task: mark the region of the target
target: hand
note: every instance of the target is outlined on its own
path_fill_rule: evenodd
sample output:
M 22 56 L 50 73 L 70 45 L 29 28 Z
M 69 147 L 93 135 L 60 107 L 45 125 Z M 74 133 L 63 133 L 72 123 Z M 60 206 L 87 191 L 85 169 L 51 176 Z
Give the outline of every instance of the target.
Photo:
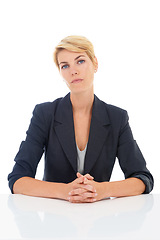
M 93 180 L 92 181 L 87 179 L 86 181 L 85 179 L 85 184 L 89 184 L 95 188 L 97 194 L 94 200 L 94 201 L 98 201 L 103 199 L 107 197 L 109 197 L 109 183 L 107 182 L 97 182 Z
M 69 193 L 68 201 L 75 203 L 90 202 L 94 202 L 102 199 L 105 198 L 105 192 L 106 184 L 108 183 L 104 182 L 100 183 L 93 181 L 94 178 L 90 175 L 88 174 L 84 175 L 84 176 L 79 173 L 77 173 L 77 177 L 78 177 L 75 181 L 73 185 L 73 188 Z M 77 185 L 77 184 L 80 180 L 80 184 Z
M 84 175 L 84 176 L 79 173 L 77 173 L 77 180 L 76 178 L 73 182 L 69 183 L 69 192 L 68 197 L 67 199 L 71 202 L 77 203 L 86 202 L 91 202 L 96 201 L 95 197 L 97 194 L 95 189 L 92 185 L 87 183 L 86 181 L 88 180 L 92 181 L 94 178 L 90 175 L 88 174 Z

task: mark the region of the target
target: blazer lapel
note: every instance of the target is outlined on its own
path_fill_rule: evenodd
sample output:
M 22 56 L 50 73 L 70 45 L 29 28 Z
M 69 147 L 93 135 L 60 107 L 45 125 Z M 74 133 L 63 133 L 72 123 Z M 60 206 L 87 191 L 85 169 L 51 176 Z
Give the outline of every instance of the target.
M 61 100 L 57 108 L 56 114 L 55 117 L 55 131 L 57 136 L 66 155 L 75 172 L 77 172 L 77 152 L 75 140 L 74 127 L 73 117 L 72 106 L 70 99 L 70 94 L 69 94 Z
M 106 109 L 105 104 L 101 101 L 95 96 L 94 101 L 92 112 L 92 116 L 90 130 L 89 139 L 86 154 L 85 159 L 84 174 L 89 173 L 94 165 L 100 154 L 102 150 L 103 146 L 104 143 L 108 135 L 110 128 L 110 123 L 108 115 Z
M 104 142 L 108 135 L 110 128 L 110 123 L 108 115 L 105 106 L 106 105 L 95 96 L 93 105 L 91 122 L 89 138 L 87 146 L 86 156 L 85 157 L 84 174 L 89 173 L 94 165 L 100 154 L 102 150 Z M 69 161 L 75 172 L 77 172 L 77 151 L 75 139 L 74 126 L 72 106 L 70 99 L 70 93 L 63 98 L 58 105 L 57 110 L 55 116 L 55 123 L 54 125 L 56 134 L 63 149 Z

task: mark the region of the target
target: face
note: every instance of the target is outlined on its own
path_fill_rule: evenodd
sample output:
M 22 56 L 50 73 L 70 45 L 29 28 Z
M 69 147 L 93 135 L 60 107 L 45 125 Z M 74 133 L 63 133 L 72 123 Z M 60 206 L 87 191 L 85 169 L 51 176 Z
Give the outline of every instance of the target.
M 60 51 L 58 55 L 58 60 L 60 73 L 62 77 L 71 91 L 72 92 L 77 93 L 91 89 L 93 89 L 93 83 L 95 70 L 97 70 L 88 56 L 85 52 L 80 53 L 74 52 L 69 51 L 64 49 L 65 50 Z

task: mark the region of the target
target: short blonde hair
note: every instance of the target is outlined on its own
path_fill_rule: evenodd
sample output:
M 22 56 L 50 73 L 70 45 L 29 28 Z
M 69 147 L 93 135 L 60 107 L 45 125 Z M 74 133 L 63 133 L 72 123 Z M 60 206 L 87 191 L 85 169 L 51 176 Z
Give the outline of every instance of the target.
M 94 66 L 95 66 L 96 68 L 97 64 L 95 57 L 94 48 L 92 43 L 85 37 L 81 36 L 77 36 L 73 35 L 74 36 L 69 36 L 61 40 L 61 41 L 55 48 L 54 54 L 53 55 L 54 61 L 57 67 L 59 68 L 58 57 L 58 53 L 64 49 L 69 51 L 76 52 L 86 52 L 86 53 L 91 60 Z

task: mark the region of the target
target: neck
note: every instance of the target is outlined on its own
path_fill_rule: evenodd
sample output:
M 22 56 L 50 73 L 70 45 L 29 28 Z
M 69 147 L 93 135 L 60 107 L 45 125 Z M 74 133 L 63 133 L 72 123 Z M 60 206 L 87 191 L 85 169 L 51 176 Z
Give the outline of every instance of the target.
M 81 93 L 75 93 L 71 92 L 70 97 L 73 109 L 73 112 L 84 112 L 86 113 L 91 112 L 93 104 L 94 99 L 94 95 L 93 90 L 89 92 L 88 91 Z

